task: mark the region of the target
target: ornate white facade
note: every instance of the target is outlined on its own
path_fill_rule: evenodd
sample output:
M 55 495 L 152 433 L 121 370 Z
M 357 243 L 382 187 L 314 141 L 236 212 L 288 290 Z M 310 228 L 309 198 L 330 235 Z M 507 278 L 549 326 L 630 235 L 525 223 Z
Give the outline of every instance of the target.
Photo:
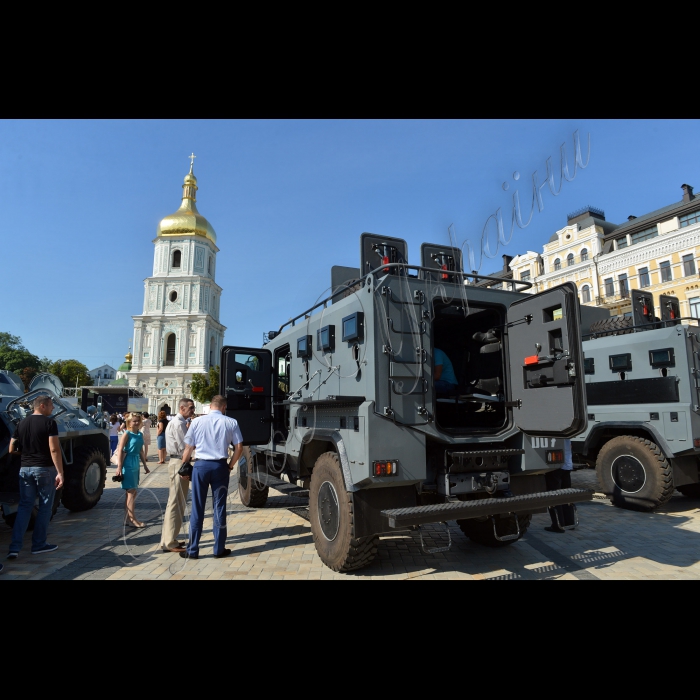
M 131 370 L 127 374 L 129 385 L 135 387 L 149 399 L 149 413 L 156 413 L 167 403 L 173 413 L 177 411 L 177 402 L 184 397 L 190 397 L 190 383 L 194 373 L 206 374 L 211 366 L 218 365 L 226 328 L 219 322 L 221 287 L 215 282 L 217 245 L 214 230 L 196 209 L 196 180 L 191 168 L 183 186 L 183 197 L 180 209 L 160 222 L 154 244 L 153 274 L 144 281 L 143 314 L 134 316 L 133 359 Z

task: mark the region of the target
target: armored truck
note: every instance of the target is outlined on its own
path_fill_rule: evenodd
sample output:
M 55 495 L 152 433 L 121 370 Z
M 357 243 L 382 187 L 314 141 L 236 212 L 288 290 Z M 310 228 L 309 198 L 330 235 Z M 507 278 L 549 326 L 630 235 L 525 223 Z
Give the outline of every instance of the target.
M 474 277 L 463 272 L 461 253 L 455 248 L 423 243 L 420 266 L 408 264 L 408 245 L 402 239 L 362 233 L 360 268 L 334 268 L 328 296 L 271 332 L 262 348 L 227 346 L 221 352 L 220 393 L 227 397 L 227 413 L 239 422 L 246 448 L 238 466 L 240 500 L 249 507 L 264 506 L 270 486 L 284 482 L 309 499 L 308 515 L 317 552 L 328 568 L 345 572 L 368 565 L 376 554 L 378 536 L 455 519 L 464 534 L 476 542 L 495 547 L 509 545 L 523 536 L 533 514 L 553 506 L 591 499 L 592 491 L 574 489 L 546 492 L 545 473 L 562 465 L 564 440 L 586 429 L 586 415 L 578 297 L 573 283 L 533 295 L 506 289 L 491 289 L 465 283 Z M 436 356 L 449 359 L 455 377 L 436 382 L 436 365 L 444 372 L 447 362 L 435 363 Z M 529 282 L 507 282 L 515 289 L 529 287 Z
M 53 417 L 57 424 L 64 468 L 64 486 L 55 496 L 53 510 L 54 514 L 61 503 L 71 511 L 89 510 L 100 500 L 105 484 L 107 465 L 110 461 L 110 453 L 108 431 L 98 424 L 102 417 L 101 405 L 94 419 L 62 398 L 63 386 L 58 378 L 48 373 L 38 375 L 31 381 L 29 393 L 25 393 L 23 382 L 16 374 L 0 369 L 0 505 L 5 522 L 12 526 L 15 520 L 19 499 L 19 479 L 20 457 L 17 453 L 9 454 L 9 443 L 16 426 L 21 419 L 33 411 L 32 400 L 40 395 L 50 395 L 54 404 Z
M 695 318 L 681 318 L 678 298 L 667 295 L 659 295 L 660 318 L 654 315 L 655 306 L 653 294 L 634 289 L 631 293 L 632 314 L 594 321 L 584 336 L 585 372 L 588 409 L 588 428 L 571 441 L 574 458 L 595 468 L 602 491 L 619 507 L 650 512 L 669 500 L 675 489 L 687 496 L 700 497 L 700 474 L 698 468 L 700 453 L 700 332 Z

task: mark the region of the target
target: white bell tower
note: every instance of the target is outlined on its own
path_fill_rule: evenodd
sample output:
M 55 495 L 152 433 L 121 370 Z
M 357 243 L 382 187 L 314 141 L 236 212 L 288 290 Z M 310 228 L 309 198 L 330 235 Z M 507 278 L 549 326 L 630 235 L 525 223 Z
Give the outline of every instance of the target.
M 161 220 L 154 243 L 153 275 L 145 279 L 143 314 L 134 316 L 133 361 L 128 377 L 129 384 L 149 397 L 149 413 L 157 413 L 166 402 L 174 414 L 180 398 L 190 397 L 189 384 L 194 373 L 207 373 L 209 367 L 218 365 L 226 328 L 218 321 L 222 288 L 215 282 L 217 245 L 213 227 L 198 211 L 196 205 L 197 180 L 193 173 L 194 154 L 191 154 L 190 170 L 184 180 L 181 206 L 175 213 Z

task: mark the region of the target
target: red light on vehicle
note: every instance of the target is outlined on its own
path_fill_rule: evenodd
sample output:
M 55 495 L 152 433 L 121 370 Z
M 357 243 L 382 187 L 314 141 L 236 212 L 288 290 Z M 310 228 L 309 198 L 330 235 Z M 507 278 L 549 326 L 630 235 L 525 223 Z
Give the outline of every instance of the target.
M 671 309 L 670 312 L 670 317 L 672 320 L 675 319 L 675 313 L 673 309 Z
M 556 450 L 552 451 L 546 451 L 546 461 L 551 464 L 558 463 L 564 463 L 564 454 L 563 450 Z
M 648 308 L 645 304 L 643 307 L 643 314 L 644 316 L 648 315 Z
M 396 475 L 398 470 L 397 467 L 398 463 L 395 461 L 378 461 L 373 463 L 372 475 L 377 476 L 389 476 Z
M 264 389 L 264 387 L 259 387 L 253 386 L 252 388 L 252 392 L 257 393 L 263 393 Z
M 389 263 L 389 257 L 385 255 L 385 256 L 382 257 L 382 262 L 385 266 L 386 265 Z M 390 268 L 386 267 L 384 269 L 385 272 L 388 272 Z
M 443 280 L 444 280 L 448 279 L 448 275 L 443 273 L 441 276 Z M 443 264 L 441 267 L 442 270 L 448 270 L 447 265 Z
M 533 356 L 529 356 L 524 358 L 524 364 L 527 365 L 538 364 L 540 358 L 536 355 Z

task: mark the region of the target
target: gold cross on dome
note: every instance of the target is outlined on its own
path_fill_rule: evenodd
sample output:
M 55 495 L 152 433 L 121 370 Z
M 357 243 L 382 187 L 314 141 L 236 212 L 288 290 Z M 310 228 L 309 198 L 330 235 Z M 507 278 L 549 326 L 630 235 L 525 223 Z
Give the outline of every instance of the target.
M 194 159 L 197 157 L 193 154 L 195 153 L 192 153 L 191 156 L 187 157 L 191 160 L 191 170 L 193 169 L 193 165 Z

